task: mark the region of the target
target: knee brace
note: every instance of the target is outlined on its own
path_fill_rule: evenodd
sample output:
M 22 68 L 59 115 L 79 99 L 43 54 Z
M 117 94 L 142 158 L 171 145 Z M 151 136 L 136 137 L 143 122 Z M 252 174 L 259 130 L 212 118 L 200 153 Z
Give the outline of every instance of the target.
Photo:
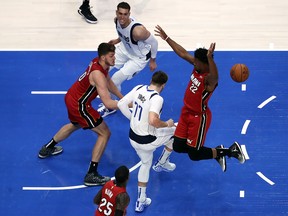
M 196 148 L 190 147 L 189 148 L 188 154 L 190 159 L 194 161 L 196 161 L 208 159 L 212 159 L 213 157 L 212 149 L 211 148 L 201 147 L 200 147 L 198 151 Z
M 176 152 L 181 153 L 187 153 L 188 151 L 188 147 L 186 143 L 186 139 L 180 138 L 174 136 L 173 146 L 173 150 Z

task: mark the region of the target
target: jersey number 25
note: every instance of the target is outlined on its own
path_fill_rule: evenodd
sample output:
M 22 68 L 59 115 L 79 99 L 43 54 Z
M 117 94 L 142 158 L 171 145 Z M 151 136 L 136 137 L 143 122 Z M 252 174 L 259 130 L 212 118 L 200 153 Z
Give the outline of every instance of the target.
M 107 216 L 111 215 L 112 211 L 113 205 L 110 201 L 109 203 L 106 198 L 102 198 L 101 201 L 101 202 L 98 208 L 99 211 L 105 213 L 103 214 Z

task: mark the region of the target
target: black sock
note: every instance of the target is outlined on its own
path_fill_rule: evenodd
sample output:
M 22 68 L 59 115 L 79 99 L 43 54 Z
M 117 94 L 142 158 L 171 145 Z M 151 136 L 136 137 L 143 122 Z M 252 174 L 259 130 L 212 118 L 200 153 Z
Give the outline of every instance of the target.
M 99 162 L 95 162 L 91 161 L 90 164 L 89 168 L 88 173 L 94 173 L 92 172 L 97 173 L 98 163 Z
M 82 6 L 88 6 L 89 7 L 90 2 L 88 1 L 90 0 L 83 0 Z
M 57 143 L 54 139 L 53 137 L 45 146 L 47 147 L 45 148 L 54 148 Z
M 231 157 L 231 150 L 228 148 L 216 148 L 217 153 L 217 157 L 219 157 L 226 156 Z

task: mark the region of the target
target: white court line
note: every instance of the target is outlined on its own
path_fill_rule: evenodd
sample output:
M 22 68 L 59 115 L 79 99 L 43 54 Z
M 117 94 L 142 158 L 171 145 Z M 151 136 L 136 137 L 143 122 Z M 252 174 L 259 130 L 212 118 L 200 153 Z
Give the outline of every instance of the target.
M 46 51 L 48 52 L 53 51 L 57 51 L 76 52 L 89 51 L 96 52 L 96 50 L 92 48 L 90 49 L 91 48 L 81 49 L 83 48 L 75 49 L 70 49 L 66 48 L 66 49 L 45 48 L 29 49 L 25 48 L 21 49 L 17 48 L 13 49 L 4 49 L 0 48 L 0 51 L 25 51 L 29 52 Z M 279 49 L 279 48 L 271 50 L 271 48 L 270 43 L 268 48 L 263 48 L 251 49 L 247 48 L 231 49 L 232 48 L 226 49 L 228 48 L 217 49 L 217 52 L 233 51 L 260 51 L 264 52 L 279 51 L 288 51 L 288 49 Z M 164 51 L 164 52 L 168 51 L 170 52 L 174 50 L 170 47 L 166 47 L 168 48 L 159 48 L 158 51 Z M 195 47 L 189 48 L 184 48 L 188 51 L 189 51 L 193 52 L 199 43 L 197 43 L 196 42 Z
M 59 187 L 22 187 L 22 190 L 31 190 L 35 191 L 48 190 L 71 190 L 76 189 L 85 188 L 88 186 L 82 185 L 77 185 L 79 186 L 75 186 Z
M 246 120 L 242 128 L 241 133 L 242 134 L 246 134 L 247 130 L 248 127 L 251 121 L 252 120 Z
M 277 97 L 273 95 L 272 97 L 271 95 L 271 97 L 267 99 L 258 106 L 259 109 L 263 108 L 263 107 L 276 98 Z
M 69 190 L 85 188 L 88 186 L 82 185 L 78 185 L 76 186 L 59 187 L 22 187 L 22 190 L 31 190 L 35 191 L 46 190 Z M 130 167 L 129 172 L 131 172 L 138 168 L 139 166 L 140 168 L 141 162 L 142 161 L 139 162 L 131 168 Z M 114 180 L 115 178 L 116 177 L 112 177 L 111 180 Z
M 260 172 L 256 172 L 257 175 L 269 184 L 272 185 L 276 184 L 275 183 L 269 179 Z
M 246 160 L 249 160 L 250 158 L 247 152 L 246 146 L 245 145 L 241 145 L 241 148 L 243 153 Z
M 65 94 L 68 92 L 66 91 L 31 91 L 31 94 L 45 94 L 43 95 L 50 94 Z

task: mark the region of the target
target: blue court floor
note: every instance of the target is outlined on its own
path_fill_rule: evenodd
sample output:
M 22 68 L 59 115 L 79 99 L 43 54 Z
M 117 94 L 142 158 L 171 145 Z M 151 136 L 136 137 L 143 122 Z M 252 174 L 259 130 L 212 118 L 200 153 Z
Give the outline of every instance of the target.
M 288 215 L 288 173 L 287 169 L 288 159 L 287 155 L 288 127 L 288 90 L 287 83 L 288 51 L 217 51 L 215 56 L 220 78 L 219 84 L 209 104 L 213 114 L 213 119 L 206 141 L 206 146 L 213 147 L 222 144 L 228 147 L 236 140 L 245 147 L 249 158 L 244 165 L 233 159 L 227 159 L 227 170 L 224 174 L 215 160 L 192 162 L 186 155 L 173 153 L 170 160 L 178 165 L 173 173 L 157 173 L 151 170 L 147 194 L 152 200 L 152 204 L 142 213 L 135 213 L 134 208 L 137 192 L 138 157 L 129 143 L 128 136 L 129 122 L 119 111 L 105 119 L 112 133 L 109 143 L 99 165 L 99 172 L 103 175 L 113 176 L 115 168 L 123 164 L 133 169 L 127 189 L 131 199 L 127 215 L 176 216 L 191 216 L 270 215 Z M 1 121 L 0 125 L 1 135 L 0 167 L 1 171 L 0 190 L 0 215 L 14 216 L 18 215 L 67 216 L 93 215 L 96 207 L 93 203 L 93 198 L 100 187 L 84 187 L 83 182 L 91 157 L 91 151 L 97 137 L 90 131 L 80 130 L 61 143 L 64 149 L 63 155 L 42 160 L 37 157 L 40 147 L 48 141 L 62 125 L 68 122 L 63 93 L 57 94 L 35 94 L 35 91 L 66 91 L 84 71 L 92 58 L 96 56 L 97 52 L 67 51 L 1 51 L 0 56 L 0 67 Z M 193 67 L 182 60 L 172 52 L 158 52 L 158 69 L 168 73 L 169 80 L 162 94 L 165 100 L 162 119 L 173 118 L 177 123 L 180 113 L 184 92 Z M 250 78 L 244 83 L 235 83 L 229 76 L 230 68 L 236 63 L 244 63 L 250 68 Z M 123 85 L 123 93 L 126 93 L 136 85 L 149 83 L 152 74 L 147 68 L 137 76 Z M 154 154 L 155 161 L 162 151 L 161 147 Z M 100 101 L 95 101 L 95 108 Z

